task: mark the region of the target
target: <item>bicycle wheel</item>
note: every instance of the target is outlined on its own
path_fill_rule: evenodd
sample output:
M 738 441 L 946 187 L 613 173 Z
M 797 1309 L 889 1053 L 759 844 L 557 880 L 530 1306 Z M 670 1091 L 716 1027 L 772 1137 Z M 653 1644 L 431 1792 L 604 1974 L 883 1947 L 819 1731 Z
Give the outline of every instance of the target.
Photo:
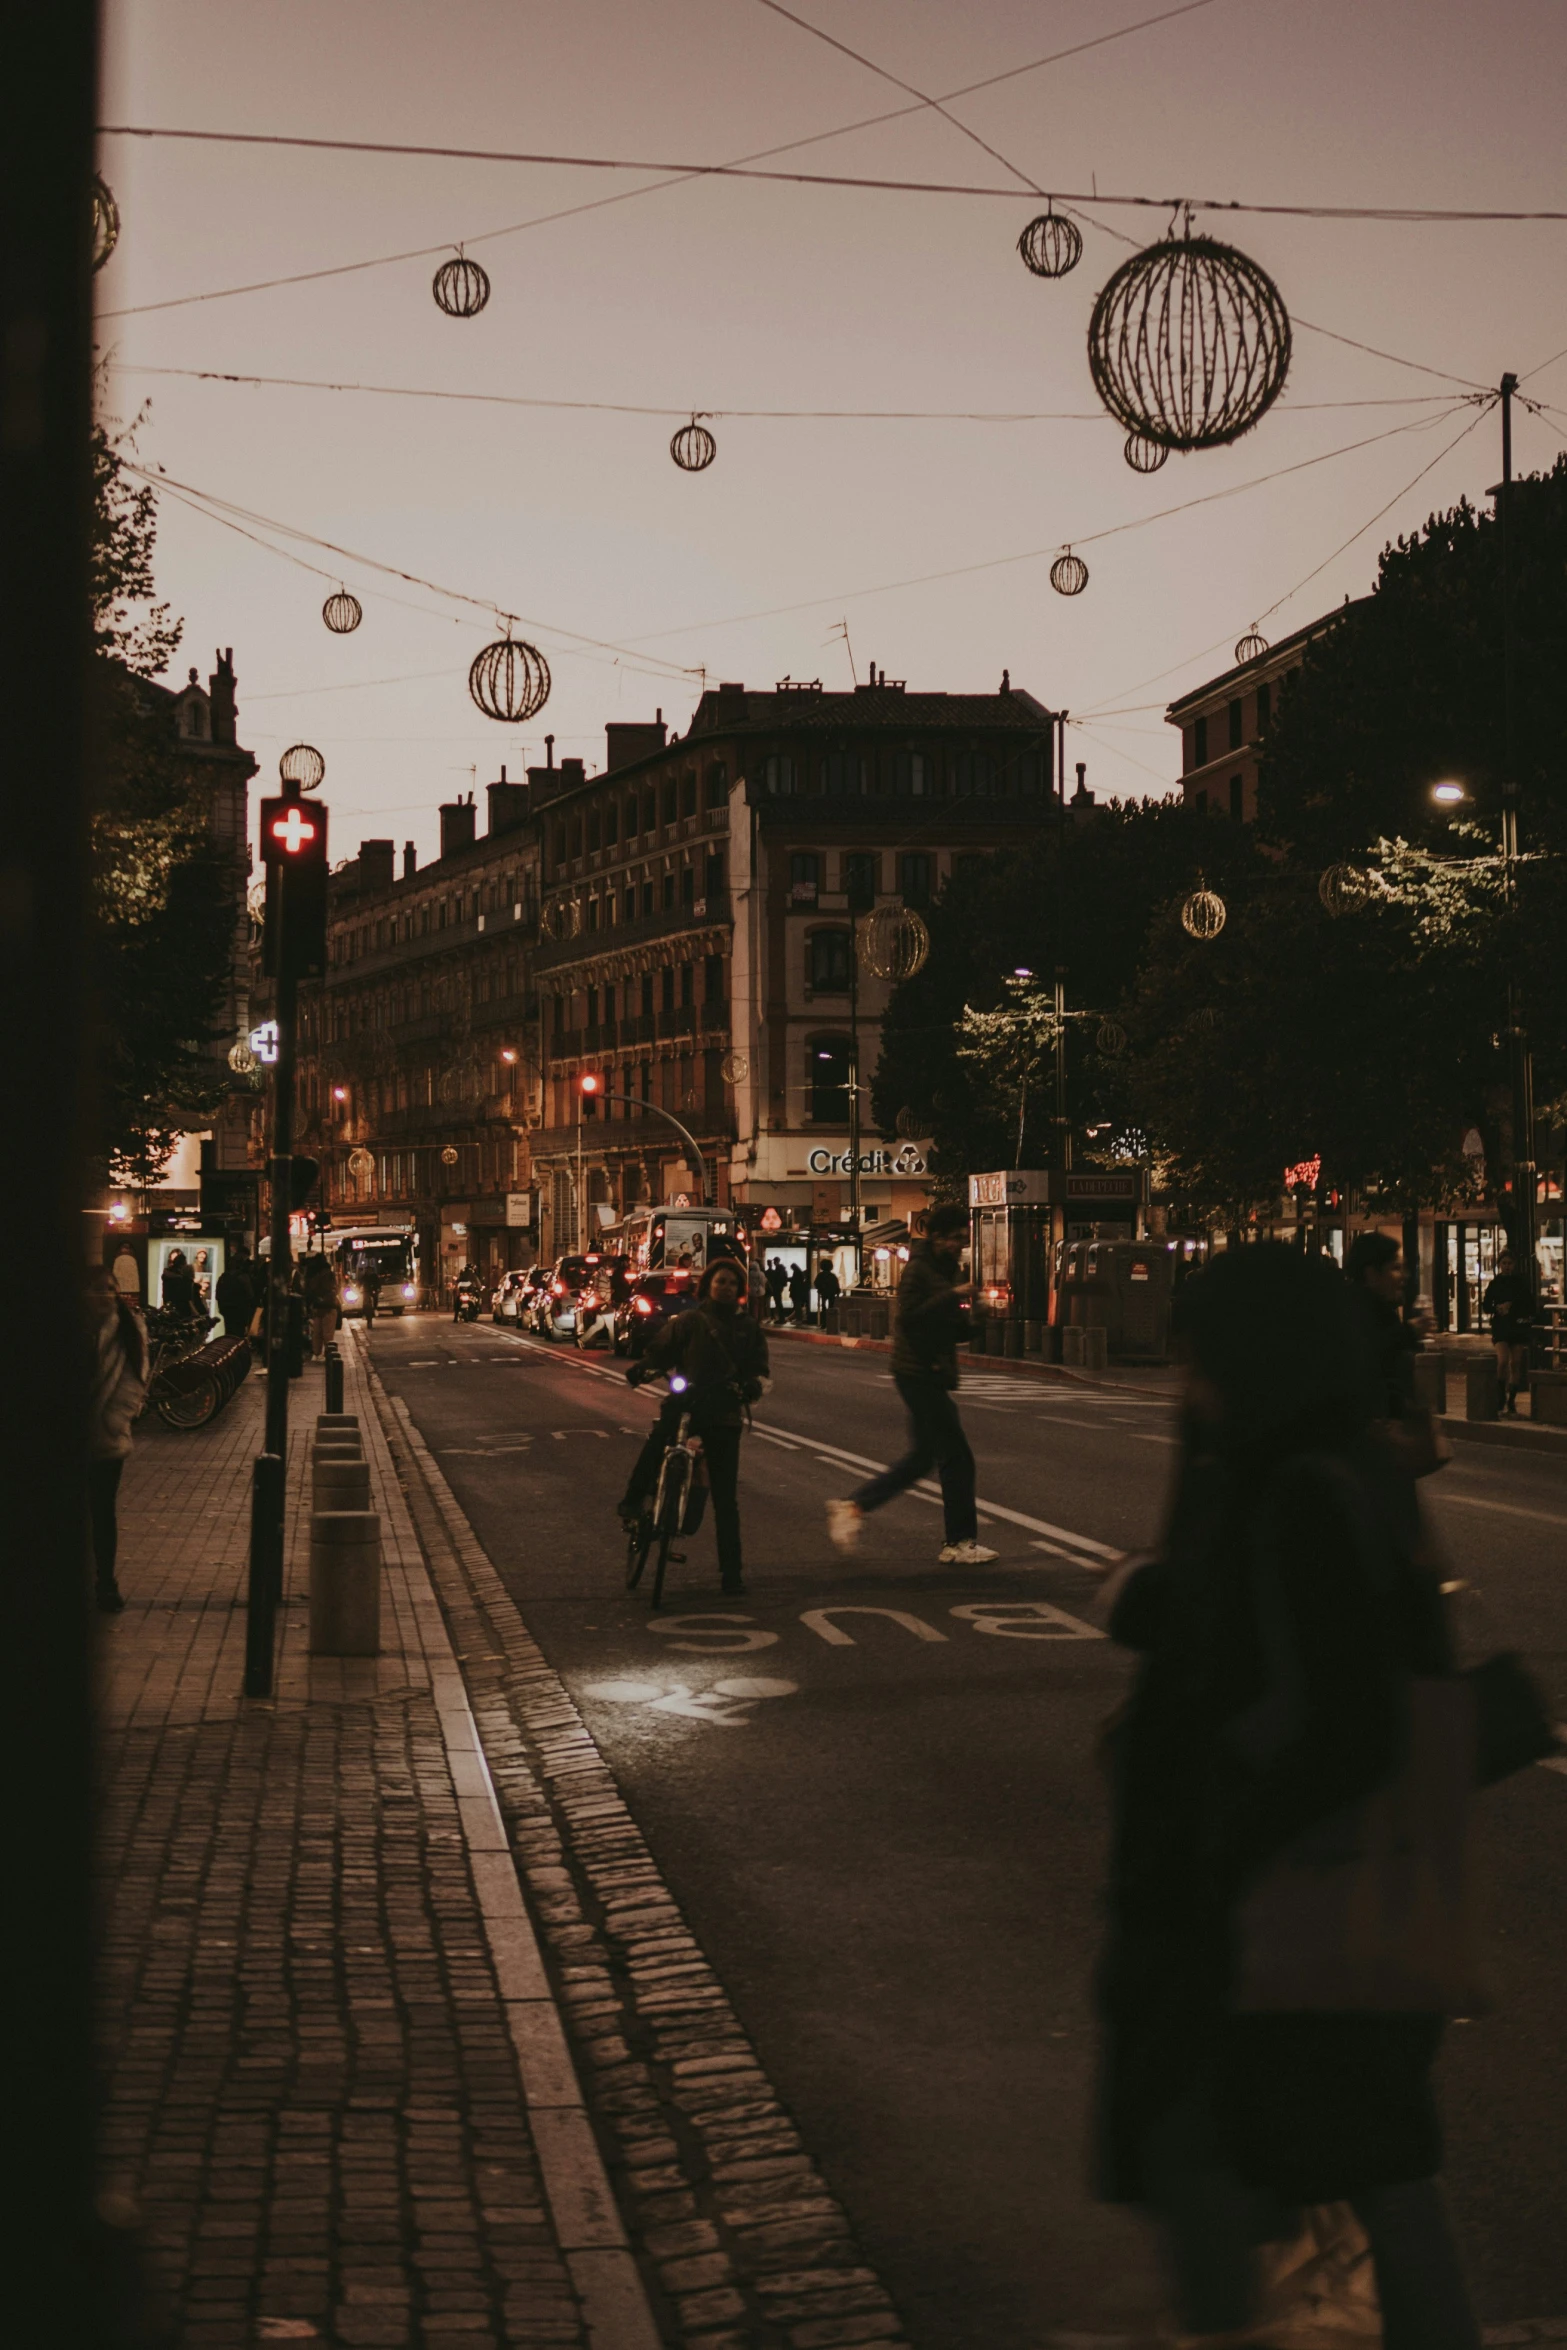
M 221 1401 L 217 1380 L 208 1375 L 195 1386 L 178 1392 L 171 1390 L 155 1394 L 154 1399 L 158 1414 L 166 1426 L 188 1432 L 203 1427 L 215 1414 Z
M 651 1516 L 645 1513 L 627 1530 L 625 1586 L 629 1591 L 635 1589 L 642 1576 L 653 1541 L 654 1529 Z

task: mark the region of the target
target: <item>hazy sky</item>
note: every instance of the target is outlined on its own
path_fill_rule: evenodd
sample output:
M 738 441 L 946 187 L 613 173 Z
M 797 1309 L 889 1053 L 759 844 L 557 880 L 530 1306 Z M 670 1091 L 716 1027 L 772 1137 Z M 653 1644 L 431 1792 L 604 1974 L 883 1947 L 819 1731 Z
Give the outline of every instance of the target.
M 482 615 L 342 564 L 366 618 L 345 640 L 321 625 L 325 581 L 165 497 L 159 585 L 188 624 L 181 666 L 235 646 L 243 734 L 268 774 L 293 739 L 325 752 L 337 855 L 382 832 L 434 851 L 436 803 L 543 756 L 543 735 L 600 766 L 605 720 L 653 714 L 683 729 L 705 672 L 768 687 L 787 674 L 847 687 L 846 618 L 855 661 L 926 689 L 993 690 L 1003 667 L 1049 705 L 1118 713 L 1073 731 L 1100 794 L 1163 789 L 1178 767 L 1163 701 L 1219 668 L 1255 617 L 1274 638 L 1369 584 L 1382 541 L 1498 477 L 1498 427 L 1490 417 L 1406 491 L 1475 412 L 1447 410 L 1464 389 L 1298 329 L 1285 399 L 1237 446 L 1134 476 L 1089 384 L 1084 337 L 1095 292 L 1129 248 L 1090 227 L 1080 268 L 1057 284 L 1030 278 L 1013 244 L 1039 203 L 698 180 L 551 221 L 542 216 L 650 184 L 583 170 L 103 138 L 100 159 L 124 217 L 120 248 L 97 282 L 115 414 L 151 398 L 141 457 L 207 493 L 527 616 L 553 665 L 553 697 L 522 738 L 479 717 L 465 694 L 468 661 L 496 631 Z M 886 82 L 754 0 L 573 0 L 570 6 L 475 0 L 109 0 L 102 121 L 690 161 L 726 161 L 910 103 Z M 1528 0 L 1210 0 L 1194 12 L 954 103 L 959 115 L 1041 187 L 1262 202 L 1519 208 L 1567 206 L 1567 8 Z M 1537 369 L 1567 344 L 1567 225 L 1348 222 L 1198 214 L 1272 271 L 1294 316 L 1475 384 Z M 796 11 L 924 92 L 940 94 L 1152 14 L 1159 0 L 800 0 Z M 215 384 L 136 371 L 158 366 L 672 408 L 1047 410 L 1087 420 L 1013 423 L 724 419 L 710 471 L 684 476 L 666 454 L 675 419 Z M 781 157 L 798 168 L 1007 185 L 1003 169 L 930 110 Z M 482 317 L 453 322 L 430 299 L 434 257 L 228 299 L 108 317 L 190 294 L 465 239 L 494 279 Z M 1093 534 L 1407 424 L 1415 428 L 1235 497 L 1088 545 Z M 1528 384 L 1564 421 L 1519 417 L 1517 464 L 1541 467 L 1567 442 L 1567 357 Z M 1088 591 L 1069 603 L 1048 587 L 1050 554 L 1071 540 L 1091 566 Z M 1101 208 L 1095 218 L 1151 242 L 1168 216 Z M 887 584 L 972 564 L 970 575 L 892 589 Z M 571 651 L 564 630 L 624 648 Z

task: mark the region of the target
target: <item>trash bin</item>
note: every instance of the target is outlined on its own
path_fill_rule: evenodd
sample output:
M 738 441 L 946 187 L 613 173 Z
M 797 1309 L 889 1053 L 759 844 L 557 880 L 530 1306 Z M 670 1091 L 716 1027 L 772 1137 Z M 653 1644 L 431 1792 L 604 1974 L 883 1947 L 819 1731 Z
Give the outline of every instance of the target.
M 381 1545 L 379 1513 L 368 1510 L 338 1509 L 315 1512 L 311 1518 L 309 1612 L 311 1655 L 372 1658 L 380 1653 L 379 1624 Z

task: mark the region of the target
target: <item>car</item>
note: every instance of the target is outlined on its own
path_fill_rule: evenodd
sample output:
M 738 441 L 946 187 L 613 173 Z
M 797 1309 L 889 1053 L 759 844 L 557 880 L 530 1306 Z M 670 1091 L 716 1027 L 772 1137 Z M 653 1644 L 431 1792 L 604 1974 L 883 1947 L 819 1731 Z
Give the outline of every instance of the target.
M 639 1360 L 652 1336 L 674 1315 L 695 1304 L 698 1276 L 693 1270 L 674 1269 L 649 1273 L 632 1282 L 616 1311 L 613 1336 L 613 1352 Z

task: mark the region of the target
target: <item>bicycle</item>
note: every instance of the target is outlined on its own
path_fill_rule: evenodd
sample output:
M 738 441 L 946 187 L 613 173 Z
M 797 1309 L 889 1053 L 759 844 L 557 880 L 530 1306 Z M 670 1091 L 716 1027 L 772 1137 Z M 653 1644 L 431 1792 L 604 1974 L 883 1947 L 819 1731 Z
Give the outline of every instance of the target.
M 667 1563 L 684 1563 L 685 1553 L 671 1548 L 677 1537 L 697 1532 L 705 1510 L 708 1485 L 700 1438 L 693 1432 L 690 1413 L 681 1414 L 675 1438 L 666 1449 L 651 1503 L 628 1530 L 625 1588 L 635 1590 L 656 1542 L 658 1552 L 649 1604 L 654 1611 L 660 1607 Z

